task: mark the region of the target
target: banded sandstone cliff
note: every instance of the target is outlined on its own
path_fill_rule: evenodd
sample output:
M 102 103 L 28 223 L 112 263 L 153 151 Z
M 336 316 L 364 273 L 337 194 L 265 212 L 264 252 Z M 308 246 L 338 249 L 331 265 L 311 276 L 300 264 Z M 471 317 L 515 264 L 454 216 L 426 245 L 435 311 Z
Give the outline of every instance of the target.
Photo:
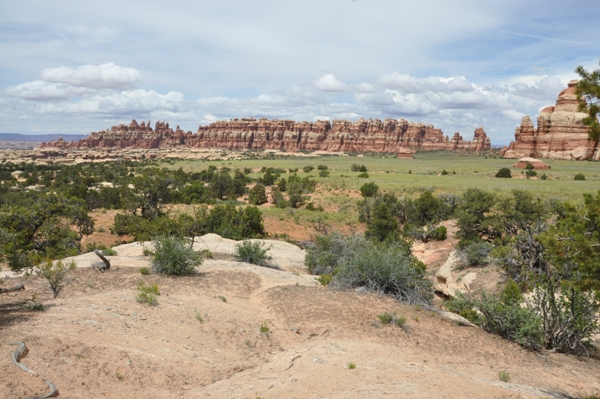
M 490 139 L 481 127 L 475 130 L 473 141 L 464 140 L 458 132 L 451 139 L 440 130 L 430 125 L 409 122 L 403 119 L 370 120 L 360 119 L 354 122 L 343 120 L 308 122 L 297 122 L 289 120 L 243 118 L 216 122 L 206 126 L 200 126 L 194 135 L 191 131 L 185 132 L 177 126 L 174 131 L 166 122 L 157 122 L 153 130 L 149 121 L 138 124 L 134 119 L 129 125 L 120 124 L 109 129 L 91 133 L 89 137 L 73 142 L 58 140 L 42 144 L 42 148 L 176 148 L 180 147 L 197 148 L 218 148 L 234 150 L 259 149 L 272 149 L 288 151 L 300 151 L 367 152 L 404 154 L 415 150 L 484 151 L 490 149 Z
M 524 116 L 521 123 L 515 130 L 515 140 L 501 151 L 501 155 L 507 158 L 521 158 L 526 157 L 583 160 L 592 159 L 599 160 L 600 156 L 598 149 L 598 142 L 588 140 L 588 126 L 583 124 L 583 119 L 588 115 L 577 110 L 577 99 L 575 93 L 577 81 L 572 79 L 567 86 L 558 96 L 555 106 L 549 106 L 543 109 L 537 118 L 537 129 L 529 116 Z

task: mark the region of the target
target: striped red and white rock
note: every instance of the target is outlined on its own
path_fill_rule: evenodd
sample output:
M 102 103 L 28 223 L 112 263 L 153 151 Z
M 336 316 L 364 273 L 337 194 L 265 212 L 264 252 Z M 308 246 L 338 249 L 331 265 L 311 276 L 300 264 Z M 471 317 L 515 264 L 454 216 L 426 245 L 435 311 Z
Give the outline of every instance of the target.
M 485 151 L 490 149 L 490 139 L 481 127 L 475 130 L 473 141 L 464 140 L 458 132 L 451 139 L 440 130 L 431 125 L 409 122 L 403 119 L 370 120 L 360 119 L 354 122 L 336 119 L 332 121 L 300 122 L 289 120 L 243 118 L 215 122 L 207 126 L 200 126 L 195 134 L 190 131 L 184 132 L 178 126 L 174 132 L 168 123 L 157 122 L 154 131 L 150 126 L 150 122 L 138 124 L 134 119 L 129 125 L 121 124 L 110 129 L 91 133 L 89 137 L 76 142 L 68 142 L 60 140 L 42 144 L 42 148 L 138 148 L 214 148 L 234 150 L 261 149 L 292 151 L 364 152 L 394 153 L 403 158 L 415 150 Z
M 600 159 L 597 142 L 587 140 L 589 127 L 583 124 L 583 119 L 588 115 L 577 110 L 578 103 L 575 92 L 577 81 L 572 79 L 567 86 L 558 96 L 555 106 L 549 106 L 543 109 L 537 118 L 537 129 L 529 116 L 524 116 L 521 123 L 515 130 L 515 140 L 501 151 L 501 155 L 507 158 L 521 158 L 525 157 L 580 160 L 595 159 Z

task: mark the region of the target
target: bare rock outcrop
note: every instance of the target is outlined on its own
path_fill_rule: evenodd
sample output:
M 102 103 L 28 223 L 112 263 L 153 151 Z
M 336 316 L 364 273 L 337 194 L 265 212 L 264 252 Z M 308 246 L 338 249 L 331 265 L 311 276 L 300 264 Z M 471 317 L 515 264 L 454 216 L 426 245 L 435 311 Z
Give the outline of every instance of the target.
M 598 152 L 598 142 L 588 140 L 588 133 L 589 127 L 583 124 L 583 119 L 588 115 L 577 110 L 577 100 L 575 92 L 577 81 L 572 79 L 567 86 L 558 96 L 555 106 L 548 106 L 541 111 L 537 118 L 537 129 L 529 116 L 524 116 L 520 125 L 515 130 L 515 141 L 511 142 L 509 146 L 502 149 L 501 155 L 507 158 L 521 158 L 525 157 L 580 160 L 594 159 L 598 160 L 600 156 Z
M 533 169 L 550 169 L 550 166 L 541 160 L 529 157 L 525 157 L 518 160 L 518 162 L 513 165 L 513 167 L 517 168 L 526 169 L 529 163 L 533 166 Z
M 265 149 L 288 151 L 366 152 L 385 153 L 394 153 L 401 157 L 411 156 L 414 150 L 484 151 L 489 150 L 491 146 L 489 138 L 481 127 L 475 130 L 473 141 L 464 140 L 458 132 L 450 139 L 439 129 L 431 125 L 409 122 L 403 119 L 368 120 L 360 119 L 354 122 L 335 119 L 333 121 L 297 122 L 290 120 L 242 118 L 228 121 L 219 121 L 206 126 L 200 126 L 195 134 L 181 130 L 178 125 L 174 131 L 167 122 L 156 122 L 154 130 L 150 125 L 150 121 L 138 123 L 134 120 L 128 125 L 122 124 L 109 129 L 91 133 L 87 138 L 74 142 L 59 140 L 42 144 L 41 148 L 56 148 L 60 149 L 81 148 L 151 149 L 156 148 L 214 148 L 234 150 Z

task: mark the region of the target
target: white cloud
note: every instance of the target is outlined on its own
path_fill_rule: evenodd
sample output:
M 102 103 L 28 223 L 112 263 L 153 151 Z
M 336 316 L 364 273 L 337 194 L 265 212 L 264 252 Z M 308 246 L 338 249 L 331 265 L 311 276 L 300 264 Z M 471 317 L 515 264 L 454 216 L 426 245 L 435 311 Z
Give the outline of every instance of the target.
M 49 101 L 64 100 L 90 93 L 91 89 L 80 87 L 74 87 L 70 85 L 57 83 L 50 83 L 40 80 L 22 83 L 2 90 L 7 96 L 23 98 L 27 100 L 42 101 Z
M 105 95 L 97 95 L 89 97 L 73 102 L 65 102 L 44 104 L 39 107 L 39 112 L 43 114 L 67 114 L 90 115 L 132 115 L 133 118 L 136 115 L 145 116 L 156 110 L 163 110 L 175 112 L 182 111 L 188 106 L 184 99 L 184 95 L 179 92 L 169 92 L 163 95 L 152 90 L 144 90 L 138 89 Z
M 332 92 L 340 92 L 345 91 L 347 87 L 344 83 L 339 80 L 332 74 L 326 74 L 318 79 L 313 81 L 313 86 L 321 91 Z
M 41 79 L 47 82 L 68 84 L 77 87 L 84 87 L 96 89 L 124 89 L 133 87 L 136 83 L 140 83 L 143 79 L 142 75 L 137 69 L 118 66 L 111 62 L 96 66 L 94 65 L 84 65 L 75 69 L 64 66 L 53 68 L 47 68 L 41 71 Z
M 447 78 L 434 76 L 425 78 L 419 78 L 406 74 L 402 74 L 398 72 L 394 72 L 389 74 L 384 74 L 377 79 L 377 83 L 382 86 L 391 89 L 396 89 L 404 93 L 421 93 L 429 91 L 438 92 L 466 92 L 471 91 L 475 88 L 463 77 L 455 77 Z
M 511 109 L 507 109 L 509 110 L 503 110 L 502 113 L 504 116 L 510 119 L 520 121 L 525 114 L 523 112 L 519 112 L 515 110 Z
M 371 93 L 375 91 L 375 89 L 373 85 L 368 83 L 362 82 L 364 83 L 361 83 L 357 86 L 355 91 L 358 93 Z

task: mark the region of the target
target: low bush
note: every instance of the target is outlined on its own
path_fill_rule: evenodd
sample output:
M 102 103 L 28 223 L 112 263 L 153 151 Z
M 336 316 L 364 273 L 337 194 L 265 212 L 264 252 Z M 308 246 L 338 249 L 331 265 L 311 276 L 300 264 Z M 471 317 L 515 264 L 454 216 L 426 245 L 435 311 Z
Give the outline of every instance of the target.
M 53 293 L 53 298 L 57 297 L 62 289 L 67 272 L 76 268 L 75 262 L 63 263 L 61 260 L 55 263 L 49 259 L 42 262 L 34 268 L 35 273 L 47 280 Z
M 302 168 L 305 173 L 308 173 L 315 169 L 314 168 L 313 166 L 306 166 Z
M 236 260 L 261 266 L 270 267 L 269 262 L 273 259 L 268 253 L 272 247 L 265 248 L 265 243 L 256 241 L 254 242 L 248 240 L 244 240 L 241 244 L 237 244 L 235 248 L 234 256 Z
M 153 306 L 157 305 L 157 296 L 161 295 L 159 289 L 158 284 L 146 285 L 142 282 L 140 282 L 137 287 L 138 293 L 135 300 L 139 303 L 148 303 L 149 306 Z
M 309 273 L 316 275 L 332 275 L 340 262 L 343 262 L 354 255 L 354 252 L 359 250 L 367 244 L 364 236 L 360 235 L 345 237 L 337 233 L 331 233 L 317 236 L 314 242 L 309 244 L 306 249 L 305 264 Z
M 468 267 L 483 266 L 488 263 L 489 256 L 492 249 L 492 245 L 486 242 L 477 242 L 466 245 L 462 248 L 458 250 L 458 255 L 460 259 L 460 265 L 463 267 Z
M 328 177 L 330 172 L 327 170 L 320 170 L 319 173 L 319 177 Z
M 574 180 L 578 180 L 581 181 L 586 180 L 585 175 L 582 173 L 578 173 L 574 176 Z
M 148 267 L 143 267 L 139 269 L 140 274 L 144 275 L 148 275 L 150 271 Z
M 154 251 L 152 265 L 153 271 L 161 274 L 181 276 L 182 275 L 192 275 L 196 273 L 196 266 L 202 265 L 202 259 L 201 255 L 193 251 L 191 245 L 182 238 L 171 236 L 158 237 L 153 240 L 154 246 Z
M 367 198 L 368 198 L 372 197 L 376 195 L 379 189 L 378 185 L 373 182 L 363 184 L 360 188 L 360 190 L 362 197 Z
M 447 236 L 447 228 L 444 226 L 437 226 L 433 232 L 432 238 L 437 241 L 441 241 L 446 240 Z
M 356 177 L 361 178 L 369 178 L 369 176 L 367 172 L 363 172 L 361 173 Z
M 108 249 L 104 249 L 102 250 L 102 254 L 105 256 L 116 256 L 117 254 L 117 253 L 114 249 L 110 248 Z
M 317 168 L 319 170 L 328 170 L 328 166 L 326 165 L 318 165 Z
M 388 295 L 402 301 L 410 303 L 428 303 L 432 296 L 431 283 L 426 277 L 426 270 L 425 265 L 413 256 L 409 245 L 402 245 L 402 243 L 389 242 L 379 243 L 369 241 L 361 248 L 355 251 L 352 257 L 344 259 L 336 268 L 332 285 L 337 288 L 348 289 L 359 287 L 364 287 L 369 290 Z
M 510 178 L 512 177 L 511 172 L 512 171 L 508 168 L 502 168 L 496 173 L 495 177 L 498 178 Z

